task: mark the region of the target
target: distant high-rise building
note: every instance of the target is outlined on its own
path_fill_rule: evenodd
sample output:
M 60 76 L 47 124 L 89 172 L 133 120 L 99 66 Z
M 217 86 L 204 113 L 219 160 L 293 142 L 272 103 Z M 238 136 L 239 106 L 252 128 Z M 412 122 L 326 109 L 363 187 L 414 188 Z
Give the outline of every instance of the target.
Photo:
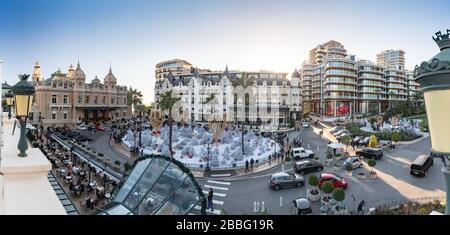
M 386 50 L 377 54 L 377 64 L 387 68 L 390 68 L 402 70 L 405 69 L 405 52 L 402 50 Z

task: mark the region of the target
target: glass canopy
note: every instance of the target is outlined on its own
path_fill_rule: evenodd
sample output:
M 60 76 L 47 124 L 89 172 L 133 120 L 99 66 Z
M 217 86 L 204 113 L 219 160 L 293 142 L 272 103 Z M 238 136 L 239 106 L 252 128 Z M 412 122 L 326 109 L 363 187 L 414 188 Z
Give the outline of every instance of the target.
M 183 164 L 164 156 L 152 155 L 139 160 L 128 178 L 117 193 L 114 199 L 101 214 L 118 215 L 184 215 L 189 213 L 197 204 L 201 206 L 204 212 L 204 207 L 202 201 L 205 197 L 189 170 L 186 167 L 180 168 Z

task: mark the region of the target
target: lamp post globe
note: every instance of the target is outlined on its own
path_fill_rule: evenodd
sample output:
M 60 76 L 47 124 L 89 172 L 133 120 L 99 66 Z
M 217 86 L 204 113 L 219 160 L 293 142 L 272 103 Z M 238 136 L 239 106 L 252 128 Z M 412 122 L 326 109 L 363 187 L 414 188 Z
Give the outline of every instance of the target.
M 450 200 L 448 192 L 450 191 L 450 168 L 445 161 L 449 160 L 450 150 L 450 118 L 450 36 L 450 28 L 443 35 L 440 31 L 436 33 L 434 39 L 441 51 L 428 61 L 425 61 L 415 67 L 414 72 L 415 81 L 420 85 L 423 92 L 429 127 L 432 156 L 443 160 L 444 165 L 442 168 L 446 184 L 446 205 L 445 214 L 450 215 Z
M 20 137 L 18 145 L 19 152 L 19 157 L 27 157 L 26 151 L 28 147 L 28 144 L 26 140 L 26 122 L 30 112 L 33 101 L 33 96 L 35 92 L 35 87 L 29 82 L 27 80 L 30 75 L 26 74 L 21 74 L 23 75 L 19 75 L 20 81 L 13 86 L 11 90 L 14 96 L 14 108 L 16 117 L 20 123 Z

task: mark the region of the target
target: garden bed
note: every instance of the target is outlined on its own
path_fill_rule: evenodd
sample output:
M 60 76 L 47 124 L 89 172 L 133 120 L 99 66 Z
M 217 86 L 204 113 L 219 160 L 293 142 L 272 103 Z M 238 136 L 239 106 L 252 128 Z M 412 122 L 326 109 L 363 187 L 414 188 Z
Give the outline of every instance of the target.
M 397 132 L 397 134 L 398 132 L 400 137 L 400 141 L 410 141 L 422 137 L 419 135 L 415 134 L 415 133 L 402 130 L 398 131 L 381 131 L 372 133 L 361 130 L 359 125 L 355 124 L 348 124 L 350 125 L 346 125 L 346 129 L 353 135 L 358 136 L 371 137 L 369 136 L 374 135 L 380 140 L 388 140 L 388 141 L 392 140 L 392 135 Z

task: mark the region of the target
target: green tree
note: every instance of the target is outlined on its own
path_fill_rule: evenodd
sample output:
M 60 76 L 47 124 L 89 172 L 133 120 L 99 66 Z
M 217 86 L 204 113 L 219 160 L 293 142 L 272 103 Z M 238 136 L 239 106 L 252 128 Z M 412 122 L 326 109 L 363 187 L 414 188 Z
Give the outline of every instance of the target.
M 416 110 L 416 114 L 419 115 L 420 113 L 420 108 L 419 106 L 423 99 L 423 92 L 421 91 L 417 91 L 413 94 L 412 99 L 415 104 Z
M 346 145 L 346 150 L 347 152 L 347 148 L 350 143 L 349 142 L 353 139 L 349 136 L 343 136 L 340 141 L 341 141 L 341 143 Z
M 172 114 L 172 108 L 176 102 L 177 102 L 182 98 L 176 97 L 172 97 L 172 91 L 169 91 L 161 95 L 160 106 L 162 110 L 167 110 L 169 113 L 168 117 L 169 119 L 169 150 L 172 157 L 173 150 L 172 152 L 172 131 L 173 133 L 172 126 L 173 121 Z
M 373 171 L 373 166 L 374 168 L 376 165 L 376 161 L 374 159 L 370 159 L 369 161 L 368 159 L 368 163 L 367 161 L 368 165 L 372 168 L 371 170 L 371 173 L 375 171 Z
M 336 201 L 341 202 L 345 199 L 345 193 L 343 189 L 341 188 L 335 188 L 333 191 L 333 197 Z
M 372 147 L 376 147 L 378 144 L 377 139 L 375 135 L 372 135 L 369 140 L 369 142 L 368 146 L 374 148 Z
M 391 139 L 393 142 L 397 142 L 400 141 L 401 137 L 400 133 L 396 131 L 392 133 L 392 135 Z
M 331 182 L 332 181 L 327 181 L 323 183 L 321 187 L 321 188 L 326 194 L 330 194 L 332 192 L 334 188 Z
M 142 104 L 143 96 L 141 92 L 136 90 L 131 87 L 130 88 L 127 92 L 127 101 L 128 105 L 131 105 L 133 110 L 134 110 L 135 107 L 134 106 L 138 104 Z
M 310 175 L 308 179 L 308 182 L 311 186 L 316 187 L 319 185 L 319 180 L 317 176 L 315 175 Z

